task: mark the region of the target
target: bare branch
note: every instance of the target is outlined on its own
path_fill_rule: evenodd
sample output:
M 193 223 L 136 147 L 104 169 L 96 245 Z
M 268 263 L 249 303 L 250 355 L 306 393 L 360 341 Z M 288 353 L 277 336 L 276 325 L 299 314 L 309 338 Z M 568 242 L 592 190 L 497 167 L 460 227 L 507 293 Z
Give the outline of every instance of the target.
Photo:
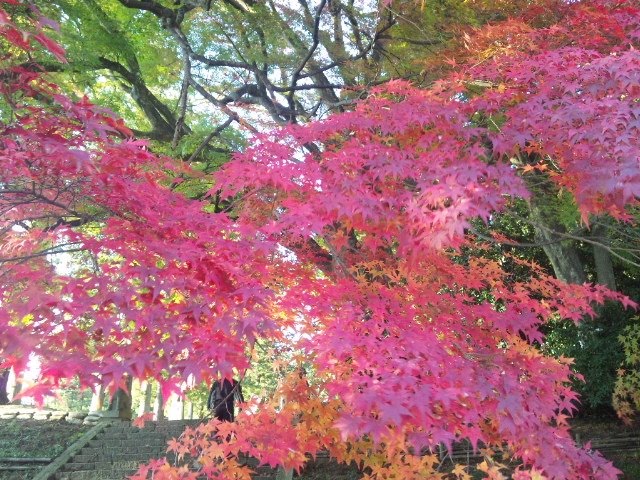
M 294 88 L 299 80 L 302 71 L 315 52 L 319 44 L 319 27 L 321 15 L 327 0 L 321 0 L 316 11 L 312 35 L 312 44 L 307 53 L 293 73 L 291 79 L 290 88 Z M 294 90 L 291 90 L 287 98 L 291 109 L 294 110 L 293 96 Z
M 365 51 L 365 48 L 362 39 L 360 27 L 354 14 L 354 0 L 350 0 L 348 8 L 343 7 L 343 11 L 345 12 L 347 19 L 351 27 L 357 49 L 361 53 Z
M 364 58 L 372 50 L 382 34 L 393 26 L 395 22 L 390 21 L 380 29 L 366 46 L 363 51 L 356 55 L 352 56 L 336 61 L 331 62 L 312 71 L 304 74 L 300 74 L 298 78 L 305 78 L 312 77 L 319 74 L 348 62 L 358 60 Z
M 207 136 L 201 143 L 193 153 L 188 160 L 188 162 L 194 161 L 202 152 L 213 138 L 220 135 L 226 128 L 232 124 L 235 119 L 230 116 L 224 123 L 220 125 L 209 134 Z
M 28 260 L 45 256 L 50 255 L 54 255 L 66 253 L 70 253 L 84 251 L 86 248 L 61 249 L 66 246 L 77 245 L 80 243 L 78 242 L 73 242 L 48 248 L 32 254 L 7 258 L 0 258 L 0 265 L 10 263 L 21 263 Z
M 187 106 L 188 92 L 191 79 L 191 63 L 189 51 L 185 46 L 182 46 L 183 58 L 184 65 L 183 68 L 183 77 L 179 105 L 179 114 L 175 126 L 172 144 L 172 147 L 175 149 L 182 133 L 185 121 Z M 174 36 L 179 37 L 181 33 L 176 26 L 174 29 Z
M 148 11 L 154 14 L 159 17 L 166 18 L 175 18 L 175 11 L 169 8 L 165 7 L 159 3 L 155 1 L 151 0 L 118 0 L 122 5 L 128 8 L 143 10 Z
M 238 114 L 232 110 L 226 105 L 217 99 L 212 95 L 198 83 L 191 79 L 191 84 L 201 95 L 223 111 L 227 116 L 231 118 L 250 131 L 255 134 L 259 133 L 257 129 L 244 120 L 240 118 Z

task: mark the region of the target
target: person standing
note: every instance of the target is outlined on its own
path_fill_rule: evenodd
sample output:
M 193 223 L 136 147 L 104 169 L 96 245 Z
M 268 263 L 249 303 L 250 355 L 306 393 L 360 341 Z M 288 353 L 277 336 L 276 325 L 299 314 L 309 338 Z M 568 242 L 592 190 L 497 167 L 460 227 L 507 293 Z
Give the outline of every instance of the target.
M 212 386 L 208 397 L 207 406 L 209 410 L 213 412 L 214 417 L 219 420 L 233 422 L 235 418 L 235 402 L 244 402 L 240 383 L 234 379 L 231 380 L 225 379 L 221 381 L 215 381 Z

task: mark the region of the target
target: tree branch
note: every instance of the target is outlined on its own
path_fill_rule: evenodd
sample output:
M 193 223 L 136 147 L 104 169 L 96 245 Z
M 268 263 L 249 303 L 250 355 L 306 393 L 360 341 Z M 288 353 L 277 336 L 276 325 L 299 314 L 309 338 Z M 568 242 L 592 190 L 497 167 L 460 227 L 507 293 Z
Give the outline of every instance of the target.
M 184 66 L 183 67 L 183 79 L 181 89 L 179 104 L 179 114 L 175 126 L 172 143 L 172 147 L 175 149 L 182 134 L 185 121 L 187 107 L 188 93 L 191 77 L 191 62 L 189 52 L 187 48 L 183 45 L 182 49 Z M 174 27 L 174 36 L 178 37 L 181 33 L 177 27 Z
M 291 76 L 290 89 L 295 87 L 302 71 L 315 52 L 319 44 L 319 28 L 320 18 L 325 5 L 326 5 L 327 0 L 321 0 L 316 11 L 312 35 L 312 44 L 307 53 Z M 287 98 L 291 110 L 295 111 L 295 106 L 293 99 L 294 90 L 291 90 Z M 293 116 L 289 121 L 295 121 L 295 116 Z
M 76 248 L 65 250 L 58 250 L 61 248 L 67 246 L 74 245 L 78 245 L 80 242 L 75 242 L 52 247 L 32 254 L 8 258 L 0 258 L 0 265 L 11 263 L 21 263 L 28 260 L 45 256 L 50 255 L 54 255 L 66 253 L 70 253 L 84 251 L 86 248 Z
M 331 62 L 312 71 L 299 76 L 299 78 L 305 78 L 312 77 L 319 74 L 336 67 L 344 63 L 361 59 L 365 57 L 374 47 L 374 46 L 379 39 L 380 35 L 392 27 L 394 23 L 390 21 L 378 31 L 367 45 L 363 51 L 356 55 L 339 60 Z
M 220 135 L 226 128 L 232 124 L 235 119 L 230 116 L 224 123 L 220 125 L 209 134 L 207 136 L 201 143 L 189 158 L 187 162 L 193 162 L 202 152 L 213 138 Z
M 229 117 L 236 121 L 250 131 L 255 134 L 259 133 L 257 129 L 244 120 L 240 118 L 238 114 L 229 108 L 228 106 L 221 102 L 212 95 L 198 83 L 191 79 L 191 84 L 194 88 L 199 93 L 206 99 L 219 108 Z

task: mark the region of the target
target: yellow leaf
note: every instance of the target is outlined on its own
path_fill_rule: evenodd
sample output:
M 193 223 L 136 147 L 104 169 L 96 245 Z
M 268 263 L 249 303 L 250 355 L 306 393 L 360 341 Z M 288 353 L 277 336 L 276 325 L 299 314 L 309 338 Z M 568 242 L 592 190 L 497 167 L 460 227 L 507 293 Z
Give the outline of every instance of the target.
M 547 480 L 547 477 L 543 476 L 540 472 L 536 470 L 532 470 L 531 473 L 531 480 Z
M 464 480 L 468 480 L 471 478 L 467 472 L 466 473 L 466 469 L 465 465 L 457 464 L 451 473 L 457 476 L 457 478 Z

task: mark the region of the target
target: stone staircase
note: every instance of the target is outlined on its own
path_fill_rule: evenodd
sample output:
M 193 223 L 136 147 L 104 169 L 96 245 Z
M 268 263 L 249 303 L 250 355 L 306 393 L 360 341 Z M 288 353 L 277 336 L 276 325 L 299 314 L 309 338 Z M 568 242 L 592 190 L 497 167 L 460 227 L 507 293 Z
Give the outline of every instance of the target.
M 123 480 L 136 471 L 141 463 L 145 463 L 152 458 L 166 457 L 171 461 L 171 457 L 166 454 L 167 441 L 174 437 L 178 437 L 186 427 L 196 425 L 199 421 L 163 421 L 159 422 L 147 422 L 144 428 L 133 427 L 129 422 L 115 422 L 108 425 L 91 440 L 71 457 L 51 478 L 58 480 Z M 271 480 L 275 478 L 275 472 L 269 468 L 257 467 L 250 460 L 246 463 L 251 466 L 256 473 L 253 480 Z

